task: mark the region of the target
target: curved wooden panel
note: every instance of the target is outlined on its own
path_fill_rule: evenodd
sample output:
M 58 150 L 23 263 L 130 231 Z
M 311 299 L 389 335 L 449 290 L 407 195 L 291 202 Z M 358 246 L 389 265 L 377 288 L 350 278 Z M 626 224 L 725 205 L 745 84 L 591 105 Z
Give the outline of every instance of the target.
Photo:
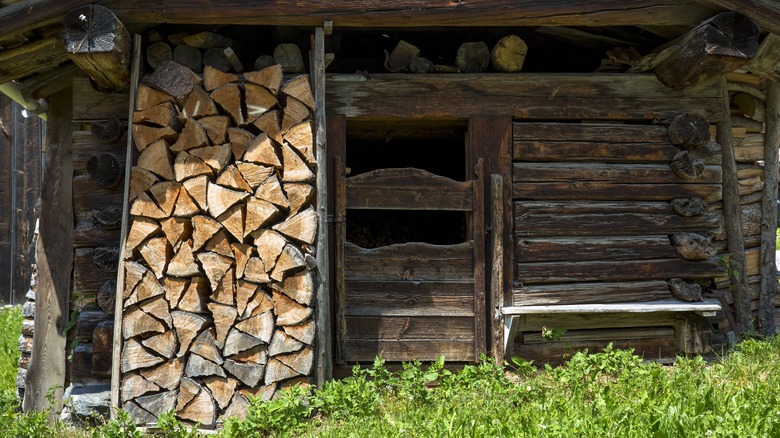
M 436 210 L 469 211 L 473 209 L 473 185 L 472 181 L 460 182 L 419 169 L 411 168 L 390 168 L 375 170 L 346 179 L 346 196 L 347 208 L 360 209 Z

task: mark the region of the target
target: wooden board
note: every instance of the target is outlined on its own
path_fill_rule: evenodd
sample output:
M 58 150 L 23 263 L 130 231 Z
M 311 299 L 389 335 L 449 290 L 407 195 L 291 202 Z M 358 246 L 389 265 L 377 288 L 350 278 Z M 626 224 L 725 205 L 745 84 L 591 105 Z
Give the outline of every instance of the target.
M 453 315 L 474 316 L 474 283 L 469 281 L 457 282 L 429 281 L 368 281 L 348 280 L 345 284 L 347 290 L 345 298 L 346 304 L 345 313 L 349 315 L 394 315 L 417 316 Z
M 329 113 L 342 114 L 349 118 L 369 119 L 462 119 L 470 114 L 511 115 L 516 118 L 534 119 L 639 120 L 650 121 L 656 118 L 669 118 L 686 111 L 702 111 L 709 121 L 720 120 L 719 91 L 716 87 L 703 87 L 685 94 L 665 88 L 652 74 L 567 74 L 551 73 L 539 74 L 521 73 L 509 75 L 481 75 L 477 74 L 431 75 L 375 74 L 369 79 L 362 75 L 328 75 L 326 104 Z
M 513 166 L 512 181 L 516 183 L 561 182 L 601 182 L 635 184 L 680 184 L 685 182 L 675 175 L 668 164 L 616 164 L 594 163 L 567 163 L 557 162 L 553 163 L 521 162 L 514 162 Z M 687 182 L 696 184 L 713 183 L 720 183 L 722 178 L 722 171 L 719 165 L 708 165 L 700 176 L 694 180 Z
M 73 121 L 90 120 L 100 120 L 107 119 L 113 116 L 121 115 L 121 118 L 125 118 L 127 113 L 130 97 L 128 93 L 103 93 L 96 90 L 91 86 L 89 78 L 74 78 L 73 83 Z
M 473 207 L 473 183 L 469 181 L 459 182 L 418 169 L 410 168 L 401 169 L 380 169 L 355 176 L 346 179 L 346 196 L 347 208 L 356 209 L 433 210 L 470 211 Z
M 658 331 L 652 328 L 646 337 L 638 339 L 625 339 L 615 340 L 611 338 L 572 342 L 568 341 L 551 343 L 531 344 L 515 343 L 512 348 L 512 355 L 539 363 L 547 363 L 553 366 L 561 364 L 568 360 L 577 352 L 586 350 L 593 353 L 599 352 L 611 343 L 614 349 L 633 349 L 634 353 L 649 361 L 673 362 L 678 354 L 673 330 Z M 577 337 L 584 337 L 587 335 L 581 335 Z
M 363 279 L 376 281 L 401 280 L 419 281 L 434 280 L 438 281 L 459 280 L 469 280 L 473 278 L 473 243 L 470 241 L 454 245 L 435 245 L 418 242 L 393 245 L 372 249 L 365 249 L 347 242 L 345 246 L 345 279 L 350 280 L 359 280 Z
M 554 262 L 532 263 L 516 263 L 516 281 L 527 284 L 598 281 L 633 281 L 638 279 L 659 280 L 677 277 L 688 278 L 711 278 L 724 275 L 726 270 L 716 258 L 710 260 L 693 262 L 680 259 L 671 258 L 665 259 L 610 261 L 589 261 L 565 263 Z
M 684 231 L 703 231 L 717 229 L 718 225 L 717 216 L 710 213 L 702 216 L 686 218 L 674 215 L 633 213 L 614 213 L 607 211 L 603 213 L 577 214 L 536 214 L 524 216 L 516 213 L 515 220 L 515 236 L 521 237 L 584 236 L 633 236 L 671 234 Z
M 661 125 L 631 124 L 603 123 L 566 123 L 544 122 L 514 122 L 513 127 L 513 140 L 517 142 L 526 141 L 559 142 L 593 141 L 597 138 L 599 142 L 611 143 L 636 143 L 666 145 L 670 145 L 666 127 Z
M 518 199 L 552 200 L 583 199 L 591 200 L 640 201 L 669 201 L 676 198 L 685 198 L 698 197 L 710 202 L 715 202 L 722 199 L 721 184 L 632 184 L 582 181 L 574 182 L 526 183 L 513 183 L 513 198 Z
M 474 340 L 403 340 L 346 339 L 346 346 L 350 361 L 371 362 L 378 356 L 390 358 L 394 361 L 409 361 L 416 359 L 423 361 L 433 361 L 443 354 L 448 362 L 466 361 L 473 362 L 476 357 L 474 353 Z
M 524 161 L 541 161 L 590 162 L 613 163 L 660 163 L 667 164 L 673 160 L 680 150 L 670 144 L 646 143 L 609 143 L 592 138 L 585 141 L 567 141 L 563 142 L 541 141 L 514 141 L 513 146 L 513 159 Z M 699 159 L 706 165 L 721 164 L 720 149 L 716 143 L 709 146 L 700 148 L 691 152 L 692 156 Z
M 473 317 L 455 317 L 419 316 L 415 317 L 397 316 L 348 316 L 346 320 L 349 328 L 347 334 L 349 339 L 396 341 L 441 339 L 465 341 L 474 341 L 474 324 Z
M 671 243 L 667 234 L 660 236 L 576 237 L 536 237 L 526 238 L 518 237 L 515 241 L 515 259 L 519 262 L 536 262 L 559 261 L 559 262 L 597 260 L 620 260 L 666 258 L 675 257 L 677 253 Z
M 559 304 L 600 304 L 616 302 L 633 302 L 663 300 L 673 299 L 667 281 L 644 281 L 609 283 L 575 283 L 548 285 L 530 285 L 514 288 L 512 292 L 512 306 L 548 305 Z

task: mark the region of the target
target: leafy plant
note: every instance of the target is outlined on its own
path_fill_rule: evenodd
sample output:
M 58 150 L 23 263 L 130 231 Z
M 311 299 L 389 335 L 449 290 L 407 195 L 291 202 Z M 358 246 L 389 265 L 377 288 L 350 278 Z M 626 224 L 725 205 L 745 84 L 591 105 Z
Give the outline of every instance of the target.
M 114 419 L 107 422 L 101 427 L 93 429 L 92 434 L 92 438 L 143 438 L 143 432 L 138 429 L 134 420 L 127 411 L 122 410 L 118 410 Z

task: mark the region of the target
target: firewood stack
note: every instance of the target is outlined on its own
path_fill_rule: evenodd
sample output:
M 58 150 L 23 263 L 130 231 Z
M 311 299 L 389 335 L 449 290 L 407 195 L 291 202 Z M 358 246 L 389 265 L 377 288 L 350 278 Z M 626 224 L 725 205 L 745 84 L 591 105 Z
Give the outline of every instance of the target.
M 279 388 L 307 381 L 313 366 L 313 301 L 315 278 L 311 270 L 318 219 L 312 204 L 314 198 L 313 97 L 306 74 L 283 82 L 283 66 L 275 65 L 240 76 L 205 67 L 202 79 L 184 66 L 167 60 L 156 69 L 146 84 L 139 84 L 133 122 L 133 138 L 139 155 L 131 174 L 129 195 L 130 225 L 125 244 L 121 368 L 121 403 L 140 423 L 154 421 L 157 414 L 174 409 L 179 418 L 212 427 L 219 418 L 245 414 L 249 397 L 271 398 Z

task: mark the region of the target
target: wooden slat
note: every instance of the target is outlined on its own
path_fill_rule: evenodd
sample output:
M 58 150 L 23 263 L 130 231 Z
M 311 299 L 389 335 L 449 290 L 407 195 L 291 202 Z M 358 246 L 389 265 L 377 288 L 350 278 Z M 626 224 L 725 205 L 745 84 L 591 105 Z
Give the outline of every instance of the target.
M 472 264 L 473 274 L 475 303 L 474 308 L 475 341 L 474 346 L 474 356 L 478 357 L 487 351 L 486 312 L 487 283 L 486 272 L 487 268 L 486 239 L 486 191 L 482 188 L 486 186 L 484 161 L 480 158 L 477 162 L 475 169 L 476 178 L 474 183 L 476 187 L 473 191 L 473 200 L 474 210 L 471 221 L 473 228 L 471 233 L 473 245 L 473 260 Z
M 625 281 L 666 279 L 675 277 L 692 278 L 711 278 L 721 276 L 727 271 L 717 259 L 713 258 L 709 260 L 696 262 L 679 259 L 660 259 L 616 261 L 595 261 L 575 262 L 563 264 L 558 262 L 528 263 L 516 263 L 516 280 L 525 284 L 534 284 L 597 281 Z
M 661 300 L 668 300 L 673 298 L 666 281 L 639 281 L 637 282 L 602 283 L 574 283 L 550 285 L 532 285 L 524 286 L 513 289 L 512 306 L 550 305 L 565 304 L 600 304 L 622 302 L 637 302 Z
M 94 135 L 89 131 L 77 131 L 73 133 L 73 151 L 74 171 L 78 174 L 82 174 L 86 172 L 86 162 L 93 156 L 98 156 L 103 153 L 111 153 L 123 161 L 125 157 L 125 149 L 124 151 L 125 140 L 114 144 L 106 144 L 100 143 Z
M 350 118 L 373 119 L 421 118 L 436 119 L 462 119 L 467 115 L 489 113 L 527 119 L 652 120 L 656 118 L 670 118 L 684 111 L 702 111 L 710 122 L 721 119 L 717 91 L 705 86 L 687 94 L 671 90 L 660 84 L 654 75 L 638 74 L 561 74 L 557 73 L 531 74 L 522 73 L 510 75 L 417 75 L 383 74 L 372 75 L 370 80 L 362 75 L 329 75 L 327 83 L 327 103 L 329 113 L 342 114 Z
M 471 181 L 459 182 L 418 169 L 409 168 L 399 169 L 379 169 L 352 177 L 347 179 L 346 186 L 347 208 L 358 209 L 391 209 L 414 210 L 443 210 L 468 211 L 473 209 L 472 199 L 473 185 Z
M 535 214 L 589 214 L 593 213 L 604 214 L 624 213 L 653 214 L 662 214 L 675 215 L 674 210 L 671 204 L 667 202 L 593 202 L 567 201 L 528 201 L 524 200 L 515 202 L 514 207 L 516 217 Z
M 505 203 L 503 195 L 503 179 L 501 175 L 492 174 L 490 182 L 490 198 L 492 223 L 491 224 L 492 247 L 490 260 L 492 265 L 491 271 L 490 286 L 489 320 L 491 341 L 490 345 L 492 356 L 498 363 L 504 363 L 504 355 L 502 321 L 500 309 L 505 303 L 505 296 L 507 292 L 504 288 L 505 283 L 503 266 L 504 256 L 504 246 L 503 242 L 504 232 L 503 228 Z
M 710 202 L 720 201 L 722 197 L 720 184 L 629 184 L 582 181 L 576 182 L 522 183 L 513 184 L 513 198 L 518 199 L 551 200 L 565 200 L 574 199 L 628 201 L 668 201 L 678 198 L 685 198 L 698 197 Z
M 395 316 L 390 317 L 382 316 L 347 316 L 348 338 L 354 340 L 379 340 L 388 341 L 429 340 L 436 339 L 447 340 L 474 341 L 474 325 L 472 317 L 417 317 Z
M 547 161 L 621 163 L 659 163 L 668 164 L 681 151 L 670 144 L 638 143 L 610 143 L 599 141 L 596 137 L 586 141 L 571 141 L 561 142 L 539 141 L 515 141 L 513 145 L 513 159 L 520 161 Z M 706 165 L 720 164 L 721 160 L 719 145 L 713 143 L 706 147 L 698 148 L 691 152 L 692 156 L 699 159 Z
M 86 295 L 93 297 L 97 296 L 98 292 L 105 281 L 116 278 L 116 271 L 105 271 L 99 268 L 93 260 L 94 248 L 80 248 L 75 250 L 73 262 L 73 294 L 81 296 Z
M 4 8 L 0 10 L 0 37 L 6 37 L 34 29 L 48 24 L 52 24 L 60 20 L 60 16 L 70 9 L 93 2 L 89 0 L 25 0 Z
M 514 162 L 513 167 L 513 183 L 539 182 L 605 182 L 637 184 L 668 184 L 691 183 L 699 184 L 708 183 L 720 183 L 722 174 L 721 167 L 717 165 L 706 166 L 701 176 L 691 181 L 685 181 L 676 176 L 668 164 L 615 164 L 593 163 L 562 163 Z
M 620 260 L 665 258 L 676 257 L 676 252 L 669 239 L 668 235 L 660 236 L 598 237 L 546 237 L 517 238 L 515 242 L 515 259 L 519 262 L 573 261 L 602 260 Z
M 660 361 L 664 363 L 672 363 L 677 355 L 677 348 L 674 336 L 662 337 L 655 336 L 651 338 L 637 339 L 627 339 L 615 341 L 608 339 L 574 342 L 560 342 L 536 344 L 528 344 L 516 343 L 513 347 L 513 355 L 525 358 L 527 360 L 532 360 L 536 363 L 545 363 L 554 366 L 561 364 L 570 359 L 573 354 L 579 351 L 599 352 L 611 343 L 614 349 L 632 349 L 634 353 L 649 361 Z
M 562 335 L 558 341 L 563 342 L 584 342 L 596 340 L 622 341 L 629 340 L 668 338 L 674 338 L 674 327 L 638 327 L 634 328 L 615 330 L 606 329 L 588 330 L 576 330 L 568 331 Z M 551 342 L 540 334 L 542 333 L 531 332 L 523 334 L 523 342 L 525 345 L 538 344 L 548 344 Z
M 717 215 L 710 213 L 696 217 L 682 217 L 674 215 L 658 214 L 624 213 L 613 214 L 606 212 L 601 214 L 537 214 L 525 216 L 516 215 L 515 224 L 515 236 L 546 237 L 559 236 L 563 237 L 580 236 L 620 236 L 670 234 L 685 231 L 701 231 L 718 229 Z
M 129 104 L 129 94 L 125 93 L 103 93 L 96 90 L 92 87 L 88 78 L 75 78 L 73 81 L 73 94 L 74 98 L 73 115 L 73 119 L 77 121 L 100 120 L 106 119 L 112 116 L 116 116 L 124 119 L 128 117 L 127 109 Z
M 552 305 L 509 307 L 503 309 L 504 314 L 509 315 L 532 314 L 545 314 L 543 315 L 574 313 L 647 313 L 670 312 L 711 312 L 721 310 L 721 305 L 716 299 L 706 299 L 701 302 L 686 302 L 675 300 L 648 302 L 636 302 L 601 304 Z
M 666 145 L 670 145 L 666 127 L 660 125 L 628 124 L 565 123 L 545 122 L 514 122 L 513 127 L 513 141 L 569 142 L 586 141 L 592 141 L 596 140 L 607 143 L 638 143 Z
M 73 250 L 72 233 L 73 229 L 72 166 L 71 153 L 72 133 L 72 96 L 68 89 L 55 94 L 50 98 L 49 109 L 50 121 L 47 128 L 47 144 L 46 162 L 41 200 L 42 205 L 39 237 L 36 251 L 37 255 L 38 285 L 36 300 L 35 334 L 33 342 L 33 354 L 37 359 L 32 361 L 27 372 L 23 410 L 49 411 L 51 421 L 62 408 L 62 392 L 65 384 L 66 348 L 65 325 L 68 320 L 71 277 L 73 261 Z M 53 397 L 49 399 L 49 391 L 53 391 Z
M 477 359 L 474 353 L 474 340 L 413 340 L 415 341 L 347 339 L 346 344 L 348 355 L 351 361 L 370 362 L 380 355 L 387 361 L 410 361 L 414 360 L 431 361 L 435 360 L 443 354 L 448 362 L 473 361 Z
M 336 361 L 341 364 L 346 362 L 346 349 L 345 342 L 346 324 L 344 316 L 345 300 L 344 265 L 344 246 L 346 239 L 346 225 L 345 170 L 344 159 L 346 152 L 346 119 L 342 116 L 327 116 L 327 136 L 328 152 L 331 156 L 328 163 L 328 174 L 332 177 L 328 178 L 329 190 L 332 195 L 328 197 L 330 210 L 329 215 L 333 217 L 333 223 L 327 228 L 333 237 L 329 242 L 333 256 L 331 263 L 332 281 L 334 288 L 333 296 L 334 324 L 336 340 L 335 345 L 336 351 L 334 355 Z
M 433 280 L 440 281 L 473 279 L 474 272 L 473 255 L 473 241 L 452 245 L 435 245 L 424 243 L 410 243 L 394 245 L 372 249 L 364 249 L 348 242 L 346 243 L 345 270 L 345 279 L 350 280 L 367 280 L 371 281 L 388 280 L 401 280 L 420 281 Z
M 0 190 L 0 286 L 10 289 L 13 273 L 13 261 L 14 254 L 12 242 L 14 208 L 13 204 L 12 186 L 13 172 L 6 166 L 0 173 L 0 187 L 9 188 L 9 190 Z M 11 163 L 14 152 L 13 141 L 14 103 L 10 98 L 4 95 L 0 95 L 0 120 L 4 120 L 3 131 L 9 135 L 0 135 L 0 162 Z M 0 298 L 10 301 L 10 294 L 4 292 Z
M 111 206 L 116 206 L 121 208 L 123 196 L 121 192 L 122 187 L 108 188 L 102 188 L 93 183 L 87 175 L 80 175 L 73 178 L 73 194 L 74 192 L 73 205 L 74 211 L 78 214 L 97 210 Z
M 375 315 L 382 315 L 392 312 L 396 314 L 428 316 L 445 315 L 474 315 L 474 287 L 472 282 L 442 282 L 432 281 L 428 282 L 410 281 L 346 281 L 345 311 L 350 314 Z

